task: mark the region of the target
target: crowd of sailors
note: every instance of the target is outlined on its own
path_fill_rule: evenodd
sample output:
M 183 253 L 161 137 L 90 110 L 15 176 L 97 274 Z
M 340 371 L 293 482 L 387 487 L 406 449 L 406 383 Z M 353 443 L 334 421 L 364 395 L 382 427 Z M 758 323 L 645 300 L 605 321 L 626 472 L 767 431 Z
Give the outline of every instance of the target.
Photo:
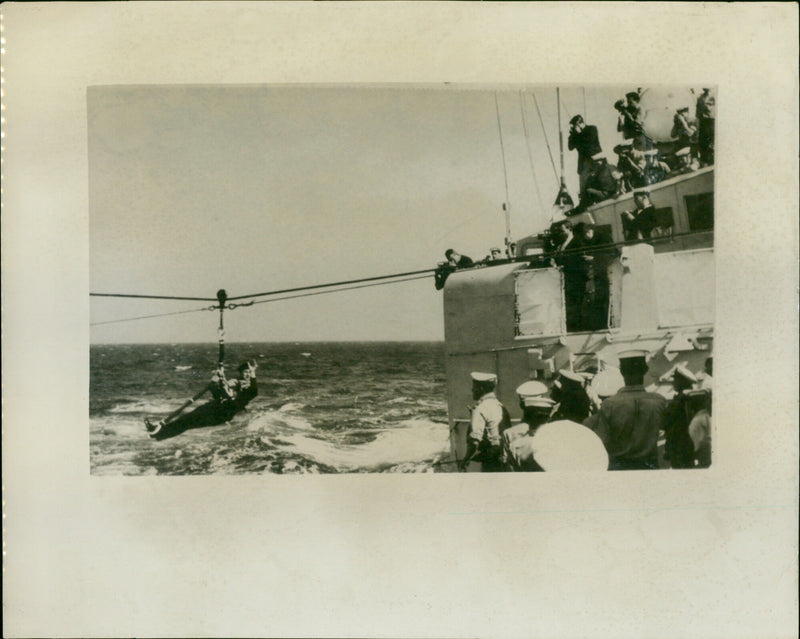
M 695 118 L 690 117 L 690 106 L 679 107 L 674 114 L 671 141 L 657 142 L 647 136 L 640 104 L 641 89 L 627 93 L 625 99 L 614 103 L 619 114 L 617 128 L 627 142 L 614 147 L 618 164 L 610 164 L 603 154 L 596 127 L 585 123 L 581 115 L 576 115 L 570 120 L 569 149 L 577 151 L 580 194 L 579 204 L 574 207 L 566 191 L 562 190 L 558 195 L 566 200 L 560 203 L 566 217 L 575 216 L 593 204 L 632 192 L 634 208 L 621 212 L 623 233 L 625 241 L 648 240 L 671 235 L 673 222 L 671 209 L 655 207 L 647 186 L 668 178 L 695 171 L 714 162 L 715 97 L 709 88 L 703 88 L 696 102 Z M 598 259 L 593 255 L 572 256 L 582 244 L 590 248 L 612 243 L 611 237 L 601 237 L 601 231 L 589 222 L 572 226 L 569 219 L 556 220 L 540 237 L 544 242 L 543 252 L 552 258 L 555 264 L 574 274 L 571 293 L 579 290 L 581 281 L 591 287 L 590 281 L 595 278 L 602 280 L 606 261 L 602 256 L 590 269 L 588 263 Z M 477 261 L 450 248 L 445 253 L 445 261 L 439 263 L 435 276 L 435 287 L 441 291 L 449 274 L 456 270 L 497 263 L 515 258 L 516 246 L 513 242 L 506 242 L 505 252 L 495 245 L 484 259 Z M 594 296 L 585 289 L 581 296 L 567 294 L 567 307 L 573 307 Z M 590 320 L 571 330 L 594 330 L 595 322 Z M 604 281 L 598 281 L 595 290 L 603 289 Z M 607 303 L 607 295 L 596 304 Z M 604 257 L 613 258 L 613 253 Z
M 646 352 L 635 350 L 619 353 L 619 368 L 609 367 L 596 371 L 561 370 L 551 387 L 538 380 L 527 380 L 516 389 L 522 416 L 520 423 L 512 426 L 509 413 L 494 393 L 498 378 L 494 373 L 475 372 L 471 374 L 473 400 L 466 453 L 458 467 L 465 471 L 471 462 L 480 462 L 482 471 L 632 470 L 706 468 L 711 465 L 711 417 L 712 357 L 706 360 L 704 373 L 696 375 L 682 365 L 676 365 L 672 373 L 672 397 L 668 399 L 644 388 L 644 378 L 648 370 Z
M 709 88 L 703 88 L 696 101 L 695 116 L 691 118 L 689 105 L 679 107 L 674 114 L 670 141 L 656 141 L 648 136 L 641 102 L 642 88 L 628 93 L 614 104 L 618 117 L 617 128 L 626 142 L 615 146 L 616 164 L 609 163 L 600 144 L 597 127 L 586 123 L 581 114 L 571 117 L 568 144 L 569 149 L 578 153 L 579 203 L 570 213 L 577 214 L 594 204 L 679 175 L 691 172 L 714 163 L 714 136 L 716 99 Z

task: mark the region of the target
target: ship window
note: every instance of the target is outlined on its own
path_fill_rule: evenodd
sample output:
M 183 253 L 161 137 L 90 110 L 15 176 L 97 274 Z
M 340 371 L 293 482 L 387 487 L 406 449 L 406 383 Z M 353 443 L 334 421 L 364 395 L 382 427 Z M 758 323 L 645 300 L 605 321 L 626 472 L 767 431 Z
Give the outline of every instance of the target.
M 709 192 L 693 195 L 688 195 L 684 196 L 689 224 L 690 231 L 700 231 L 713 229 L 714 224 L 713 215 L 713 192 Z
M 541 269 L 521 271 L 517 274 L 515 282 L 516 324 L 516 336 L 551 335 L 564 333 L 562 278 L 561 270 L 554 268 Z

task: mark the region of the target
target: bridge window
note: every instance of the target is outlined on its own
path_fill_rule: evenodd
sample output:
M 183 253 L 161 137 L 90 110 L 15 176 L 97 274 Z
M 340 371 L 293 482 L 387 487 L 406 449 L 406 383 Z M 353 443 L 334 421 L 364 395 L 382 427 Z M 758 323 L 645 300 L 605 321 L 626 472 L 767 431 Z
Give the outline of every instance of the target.
M 714 215 L 713 192 L 709 192 L 693 195 L 688 195 L 684 196 L 690 231 L 697 231 L 712 230 L 714 225 Z

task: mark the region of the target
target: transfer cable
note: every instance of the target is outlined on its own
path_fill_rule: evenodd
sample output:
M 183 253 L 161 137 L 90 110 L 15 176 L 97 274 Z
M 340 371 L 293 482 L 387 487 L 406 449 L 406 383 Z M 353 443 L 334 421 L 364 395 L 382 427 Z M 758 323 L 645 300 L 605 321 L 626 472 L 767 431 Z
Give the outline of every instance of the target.
M 240 304 L 236 306 L 248 306 L 317 295 L 326 294 L 371 287 L 413 281 L 428 278 L 427 271 L 426 274 L 387 281 L 385 280 L 363 284 L 350 286 L 334 289 L 311 291 L 294 295 L 290 295 L 258 301 L 252 301 L 248 304 Z M 89 323 L 92 326 L 117 323 L 182 314 L 214 310 L 218 310 L 218 307 L 212 306 L 181 311 L 132 317 L 128 318 Z M 227 299 L 241 299 L 241 297 Z M 122 294 L 120 297 L 129 297 Z M 148 297 L 146 296 L 135 296 L 138 297 Z M 327 287 L 332 285 L 322 285 Z
M 228 301 L 240 300 L 267 296 L 288 293 L 362 283 L 386 280 L 416 275 L 433 273 L 436 269 L 425 269 L 422 270 L 378 276 L 321 284 L 282 289 L 252 294 L 228 297 Z M 89 293 L 94 297 L 106 297 L 152 299 L 208 301 L 216 302 L 218 298 L 172 296 L 135 294 L 109 293 Z

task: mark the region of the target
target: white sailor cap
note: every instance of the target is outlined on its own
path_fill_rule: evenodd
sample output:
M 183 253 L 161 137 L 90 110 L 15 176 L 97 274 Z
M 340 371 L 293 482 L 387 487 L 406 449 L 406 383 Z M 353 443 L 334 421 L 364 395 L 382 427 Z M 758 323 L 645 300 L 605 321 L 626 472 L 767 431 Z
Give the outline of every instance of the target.
M 674 375 L 682 377 L 686 380 L 692 383 L 696 383 L 698 380 L 696 376 L 683 365 L 680 364 L 675 367 L 674 371 Z
M 518 396 L 522 399 L 529 397 L 542 396 L 548 394 L 548 388 L 544 383 L 533 380 L 529 380 L 517 387 L 516 392 Z
M 583 384 L 585 380 L 585 377 L 579 373 L 574 372 L 568 369 L 562 369 L 558 372 L 564 380 L 570 381 L 579 384 Z
M 623 351 L 618 354 L 619 360 L 646 359 L 648 354 L 645 350 L 632 349 L 630 350 Z
M 686 156 L 690 155 L 690 148 L 688 147 L 684 147 L 676 152 L 675 155 L 679 157 Z
M 599 472 L 608 470 L 609 458 L 601 439 L 590 429 L 568 419 L 542 424 L 536 431 L 531 441 L 535 462 L 547 472 Z
M 592 381 L 591 386 L 592 390 L 600 397 L 609 397 L 615 395 L 625 384 L 624 380 L 619 370 L 615 368 L 608 368 L 599 372 Z
M 521 401 L 525 408 L 535 408 L 552 409 L 556 402 L 549 397 L 541 396 L 522 397 Z
M 471 372 L 470 375 L 473 381 L 477 382 L 488 383 L 497 383 L 497 375 L 492 373 L 478 372 Z

